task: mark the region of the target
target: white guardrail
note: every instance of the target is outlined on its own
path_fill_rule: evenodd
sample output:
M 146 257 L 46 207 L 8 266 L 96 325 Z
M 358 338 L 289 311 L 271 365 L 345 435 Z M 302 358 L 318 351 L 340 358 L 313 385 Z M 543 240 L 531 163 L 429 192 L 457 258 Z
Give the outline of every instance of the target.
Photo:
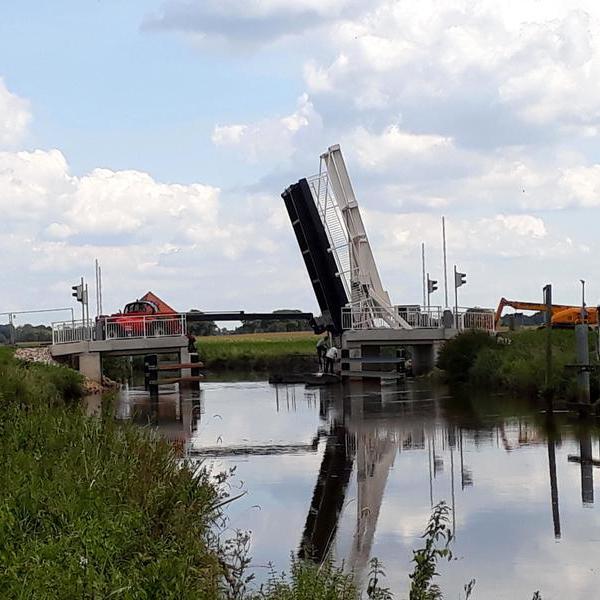
M 124 314 L 111 317 L 100 317 L 89 325 L 81 321 L 66 321 L 52 323 L 52 338 L 53 344 L 60 344 L 87 341 L 178 336 L 185 335 L 187 331 L 186 322 L 186 316 L 182 314 L 164 315 L 130 316 Z
M 423 329 L 456 328 L 461 331 L 466 330 L 481 330 L 491 332 L 495 331 L 494 311 L 490 309 L 466 308 L 459 307 L 457 311 L 440 307 L 423 307 L 415 306 L 394 306 L 393 309 L 396 314 L 404 319 L 412 328 Z M 342 326 L 344 330 L 357 330 L 366 329 L 389 328 L 384 317 L 386 312 L 379 307 L 366 309 L 358 306 L 342 308 Z

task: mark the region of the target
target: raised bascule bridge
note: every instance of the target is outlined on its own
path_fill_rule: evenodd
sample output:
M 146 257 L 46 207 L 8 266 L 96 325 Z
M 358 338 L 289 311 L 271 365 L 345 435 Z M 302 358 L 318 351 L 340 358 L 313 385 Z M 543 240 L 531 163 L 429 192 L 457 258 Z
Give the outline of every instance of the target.
M 394 305 L 383 286 L 347 169 L 339 145 L 334 145 L 321 155 L 318 175 L 302 179 L 287 188 L 282 195 L 322 316 L 314 320 L 321 331 L 330 331 L 342 349 L 341 373 L 343 377 L 391 379 L 401 377 L 397 366 L 404 361 L 401 349 L 409 347 L 413 362 L 413 370 L 418 374 L 430 370 L 443 343 L 465 329 L 494 330 L 494 312 L 486 309 L 445 309 L 439 306 L 427 307 L 412 304 Z
M 180 313 L 173 310 L 146 316 L 126 317 L 127 324 L 123 326 L 123 315 L 53 323 L 52 354 L 58 358 L 68 358 L 91 379 L 100 380 L 102 357 L 159 354 L 176 354 L 180 364 L 189 364 L 187 326 L 190 321 L 227 321 L 291 319 L 308 321 L 317 333 L 328 331 L 342 350 L 341 377 L 393 380 L 404 376 L 405 348 L 411 353 L 413 371 L 417 374 L 430 370 L 443 343 L 465 329 L 495 330 L 494 311 L 481 309 L 449 309 L 413 304 L 394 305 L 383 285 L 340 147 L 336 144 L 321 155 L 318 175 L 302 179 L 287 188 L 282 195 L 321 313 L 315 318 L 311 313 L 283 312 L 270 313 L 226 312 L 194 312 Z M 181 375 L 189 377 L 190 369 L 181 370 Z

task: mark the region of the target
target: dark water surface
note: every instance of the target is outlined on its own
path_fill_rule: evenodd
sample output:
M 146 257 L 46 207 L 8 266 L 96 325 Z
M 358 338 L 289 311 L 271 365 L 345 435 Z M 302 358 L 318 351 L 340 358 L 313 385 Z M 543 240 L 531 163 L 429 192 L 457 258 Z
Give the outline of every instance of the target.
M 217 471 L 237 467 L 230 485 L 248 493 L 229 507 L 230 527 L 252 531 L 252 562 L 259 580 L 265 577 L 269 560 L 280 570 L 287 568 L 290 555 L 309 547 L 318 557 L 328 553 L 363 575 L 370 556 L 377 556 L 385 564 L 388 583 L 399 599 L 406 595 L 413 549 L 423 544 L 420 538 L 434 504 L 444 499 L 452 509 L 450 522 L 456 537 L 453 547 L 456 559 L 440 566 L 440 583 L 446 598 L 461 598 L 464 583 L 476 578 L 476 599 L 529 599 L 538 588 L 545 600 L 600 598 L 600 513 L 597 507 L 599 474 L 592 461 L 600 460 L 600 435 L 594 424 L 583 424 L 568 413 L 555 414 L 551 420 L 532 405 L 498 396 L 450 398 L 445 390 L 414 383 L 399 386 L 306 388 L 302 385 L 272 386 L 264 382 L 207 382 L 197 391 L 162 393 L 157 405 L 152 406 L 146 392 L 137 388 L 122 391 L 117 416 L 155 424 L 167 438 L 180 441 L 190 456 L 208 460 Z

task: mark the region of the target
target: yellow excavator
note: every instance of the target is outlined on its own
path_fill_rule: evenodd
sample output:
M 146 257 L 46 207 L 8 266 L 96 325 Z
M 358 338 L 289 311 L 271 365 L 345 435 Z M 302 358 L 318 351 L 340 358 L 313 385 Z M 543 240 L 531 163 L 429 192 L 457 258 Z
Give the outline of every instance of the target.
M 598 309 L 595 307 L 586 307 L 582 321 L 582 306 L 552 304 L 552 309 L 551 326 L 558 328 L 571 328 L 578 324 L 583 323 L 593 325 L 598 325 Z M 495 325 L 498 327 L 504 307 L 511 307 L 520 310 L 539 311 L 543 312 L 546 311 L 546 305 L 542 303 L 509 300 L 502 297 L 495 314 Z

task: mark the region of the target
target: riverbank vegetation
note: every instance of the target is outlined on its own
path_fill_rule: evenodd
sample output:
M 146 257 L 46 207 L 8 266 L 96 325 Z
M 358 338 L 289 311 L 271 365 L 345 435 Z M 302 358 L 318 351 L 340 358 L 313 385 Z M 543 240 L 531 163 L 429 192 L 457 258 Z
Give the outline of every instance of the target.
M 81 376 L 68 368 L 18 363 L 6 349 L 0 354 L 0 588 L 6 598 L 216 598 L 222 571 L 217 553 L 210 548 L 211 522 L 219 513 L 220 496 L 206 474 L 179 464 L 170 446 L 145 430 L 117 423 L 111 416 L 100 419 L 87 418 L 78 400 L 83 392 Z
M 316 365 L 316 344 L 319 338 L 311 332 L 273 333 L 244 334 L 223 336 L 209 336 L 197 338 L 196 344 L 201 360 L 208 369 L 253 370 L 262 371 L 287 369 L 294 370 L 312 368 Z
M 443 370 L 447 380 L 452 383 L 466 383 L 479 387 L 503 390 L 533 395 L 546 391 L 546 330 L 536 329 L 507 333 L 496 339 L 483 332 L 466 332 L 447 342 L 438 357 L 438 367 Z M 573 394 L 576 370 L 566 367 L 576 362 L 575 343 L 575 333 L 571 330 L 553 330 L 551 334 L 552 344 L 552 369 L 547 391 L 567 397 Z M 595 345 L 595 334 L 590 333 L 590 360 L 597 363 Z M 597 379 L 592 377 L 592 391 L 596 392 L 598 388 Z
M 289 575 L 274 572 L 258 590 L 247 573 L 249 565 L 249 535 L 243 534 L 223 542 L 224 505 L 231 500 L 223 490 L 224 475 L 211 476 L 204 470 L 182 461 L 167 442 L 157 437 L 151 430 L 115 420 L 109 402 L 99 417 L 87 417 L 82 404 L 83 380 L 79 374 L 65 367 L 19 362 L 11 350 L 0 348 L 0 586 L 3 598 L 56 599 L 84 598 L 238 600 L 392 600 L 393 595 L 384 585 L 384 572 L 377 560 L 372 560 L 365 592 L 361 595 L 351 574 L 329 562 L 319 566 L 292 558 Z M 436 505 L 424 535 L 424 547 L 414 551 L 409 600 L 430 600 L 442 597 L 435 582 L 437 561 L 451 559 L 447 505 Z M 467 598 L 473 589 L 473 581 L 464 587 Z

